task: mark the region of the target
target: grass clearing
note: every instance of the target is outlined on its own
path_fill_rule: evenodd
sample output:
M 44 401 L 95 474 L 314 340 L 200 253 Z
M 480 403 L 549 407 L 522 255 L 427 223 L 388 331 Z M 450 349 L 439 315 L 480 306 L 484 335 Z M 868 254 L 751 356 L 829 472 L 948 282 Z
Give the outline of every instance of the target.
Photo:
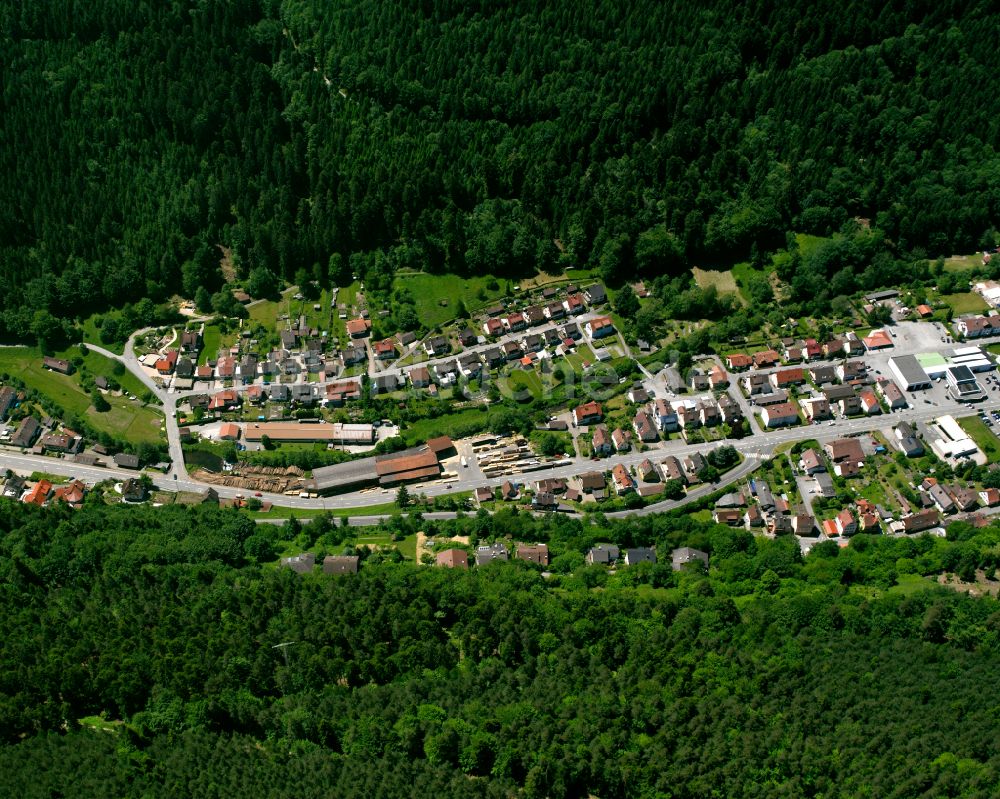
M 1000 462 L 1000 439 L 977 417 L 966 417 L 957 420 L 960 426 L 968 433 L 970 437 L 984 453 L 990 463 Z
M 489 275 L 466 278 L 449 274 L 435 275 L 419 272 L 398 272 L 393 283 L 393 291 L 406 290 L 413 298 L 417 315 L 423 325 L 429 328 L 435 328 L 455 318 L 460 300 L 469 311 L 483 307 L 504 294 L 506 282 Z M 496 285 L 495 289 L 488 288 L 487 284 Z
M 969 255 L 954 255 L 945 259 L 944 268 L 944 272 L 965 272 L 982 266 L 982 259 L 983 257 L 981 253 L 976 253 Z M 936 262 L 930 261 L 931 266 Z
M 64 375 L 44 369 L 41 364 L 42 354 L 35 348 L 21 347 L 0 348 L 0 371 L 17 377 L 27 386 L 34 389 L 60 406 L 66 413 L 84 418 L 97 430 L 136 443 L 161 443 L 164 439 L 161 429 L 163 418 L 161 414 L 149 407 L 144 407 L 123 397 L 105 396 L 111 408 L 108 412 L 100 413 L 93 409 L 89 395 L 83 391 L 79 383 L 79 373 Z M 94 361 L 111 370 L 111 361 L 93 352 Z
M 937 585 L 933 580 L 923 576 L 915 574 L 902 574 L 897 576 L 896 585 L 889 588 L 887 593 L 891 595 L 899 595 L 908 596 L 922 591 L 934 589 Z
M 120 355 L 124 353 L 124 342 L 118 342 L 106 343 L 101 340 L 100 331 L 96 324 L 97 320 L 109 314 L 93 314 L 83 321 L 81 326 L 83 339 L 86 343 L 92 343 L 103 347 L 108 350 Z
M 708 270 L 697 267 L 692 267 L 692 273 L 697 285 L 703 289 L 714 286 L 720 295 L 729 294 L 738 296 L 742 299 L 742 295 L 736 281 L 733 270 Z
M 485 408 L 470 408 L 435 418 L 422 419 L 409 424 L 400 434 L 409 447 L 440 435 L 447 435 L 454 439 L 466 437 L 485 430 L 487 415 Z
M 940 299 L 950 307 L 955 315 L 974 313 L 982 313 L 988 310 L 989 306 L 980 295 L 970 292 L 960 292 L 955 294 L 941 295 Z

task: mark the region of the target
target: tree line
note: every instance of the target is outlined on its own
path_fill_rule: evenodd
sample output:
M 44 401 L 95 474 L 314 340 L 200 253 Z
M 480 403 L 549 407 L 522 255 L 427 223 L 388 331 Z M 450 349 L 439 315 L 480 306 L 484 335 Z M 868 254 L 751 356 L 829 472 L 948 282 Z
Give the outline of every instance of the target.
M 305 276 L 341 285 L 357 273 L 375 291 L 388 291 L 399 267 L 510 277 L 572 265 L 598 267 L 606 279 L 678 277 L 693 263 L 729 263 L 781 249 L 790 230 L 823 235 L 872 229 L 873 245 L 824 265 L 793 261 L 786 279 L 803 298 L 895 279 L 913 259 L 995 245 L 1000 162 L 990 86 L 1000 67 L 992 38 L 999 17 L 990 2 L 864 2 L 835 6 L 792 0 L 781 3 L 579 2 L 485 4 L 451 2 L 329 4 L 315 0 L 260 0 L 142 5 L 96 0 L 82 8 L 64 1 L 40 4 L 0 3 L 7 66 L 0 102 L 5 147 L 0 148 L 0 306 L 6 335 L 44 337 L 57 321 L 149 300 L 157 304 L 178 291 L 217 311 L 227 305 L 221 247 L 235 275 L 262 291 Z M 677 311 L 699 299 L 679 288 Z
M 438 523 L 401 515 L 383 525 L 387 533 L 469 534 L 473 544 L 506 536 L 549 541 L 554 557 L 550 576 L 519 560 L 462 573 L 401 563 L 398 555 L 356 547 L 364 562 L 358 575 L 333 577 L 256 565 L 263 541 L 274 535 L 296 550 L 353 541 L 356 531 L 324 518 L 261 529 L 236 511 L 207 507 L 42 509 L 0 500 L 0 787 L 6 795 L 145 795 L 180 792 L 194 797 L 237 791 L 273 796 L 501 797 L 759 796 L 993 796 L 1000 784 L 1000 760 L 991 744 L 998 727 L 988 697 L 1000 648 L 1000 615 L 994 598 L 975 599 L 947 588 L 896 591 L 897 578 L 953 572 L 974 580 L 977 568 L 994 576 L 1000 528 L 953 524 L 947 539 L 856 536 L 847 549 L 820 543 L 804 559 L 791 536 L 768 540 L 676 513 L 626 521 L 543 519 L 507 512 Z M 599 540 L 657 546 L 661 562 L 616 570 L 583 564 L 584 548 Z M 679 542 L 704 548 L 712 567 L 675 573 L 664 559 Z

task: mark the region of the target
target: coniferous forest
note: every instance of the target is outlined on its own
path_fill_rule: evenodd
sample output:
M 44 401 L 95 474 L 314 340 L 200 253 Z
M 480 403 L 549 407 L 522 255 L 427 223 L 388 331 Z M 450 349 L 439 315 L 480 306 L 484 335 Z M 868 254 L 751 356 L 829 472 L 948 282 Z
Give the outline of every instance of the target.
M 802 298 L 821 294 L 838 271 L 841 291 L 900 276 L 912 255 L 935 257 L 995 244 L 1000 191 L 995 76 L 1000 73 L 995 3 L 942 0 L 817 2 L 624 2 L 605 0 L 537 2 L 259 0 L 148 2 L 125 0 L 0 2 L 3 65 L 0 98 L 0 305 L 8 335 L 45 337 L 57 319 L 221 285 L 220 245 L 231 250 L 238 275 L 262 268 L 287 279 L 304 267 L 323 283 L 343 281 L 359 271 L 377 289 L 399 268 L 512 276 L 569 264 L 598 265 L 607 279 L 684 273 L 689 263 L 725 264 L 783 246 L 789 231 L 826 234 L 867 221 L 874 233 L 862 264 L 847 257 L 801 266 L 802 276 L 782 275 Z
M 1000 528 L 952 524 L 946 539 L 856 536 L 845 550 L 827 541 L 803 559 L 793 536 L 769 540 L 678 514 L 618 522 L 542 519 L 510 512 L 437 523 L 401 518 L 389 525 L 401 533 L 419 524 L 433 534 L 466 533 L 474 543 L 506 532 L 548 542 L 554 554 L 551 577 L 518 560 L 463 572 L 415 566 L 363 548 L 360 574 L 334 577 L 260 565 L 270 537 L 291 535 L 314 550 L 344 540 L 347 529 L 324 518 L 263 529 L 235 511 L 201 507 L 40 509 L 0 500 L 0 794 L 5 796 L 516 797 L 995 797 L 1000 787 L 995 680 L 1000 634 L 998 604 L 919 579 L 946 571 L 974 581 L 977 570 L 992 575 L 1000 561 Z M 711 570 L 673 572 L 667 561 L 618 569 L 584 565 L 582 551 L 599 540 L 656 545 L 661 556 L 682 543 L 702 547 L 711 555 Z

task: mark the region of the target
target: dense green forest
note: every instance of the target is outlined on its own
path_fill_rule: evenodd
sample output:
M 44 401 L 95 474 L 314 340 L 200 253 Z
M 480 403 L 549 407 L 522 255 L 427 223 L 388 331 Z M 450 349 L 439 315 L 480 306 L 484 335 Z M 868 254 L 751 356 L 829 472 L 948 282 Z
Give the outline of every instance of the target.
M 992 690 L 1000 648 L 998 603 L 920 582 L 920 574 L 994 572 L 1000 529 L 952 525 L 947 540 L 855 537 L 848 549 L 822 543 L 804 561 L 790 536 L 771 541 L 677 515 L 622 522 L 536 519 L 511 512 L 431 525 L 433 533 L 466 532 L 476 541 L 507 533 L 549 541 L 555 558 L 551 579 L 522 562 L 499 563 L 467 573 L 402 564 L 385 553 L 367 553 L 358 576 L 300 575 L 259 565 L 262 539 L 292 536 L 316 550 L 355 534 L 324 519 L 260 531 L 238 512 L 204 508 L 41 510 L 1 501 L 0 517 L 0 793 L 11 796 L 512 797 L 829 797 L 996 796 L 1000 786 L 997 709 Z M 583 548 L 601 539 L 629 543 L 694 544 L 711 552 L 711 570 L 674 573 L 666 563 L 608 571 L 583 565 Z M 401 532 L 421 522 L 401 517 L 388 526 Z
M 838 290 L 864 288 L 904 273 L 911 254 L 936 256 L 996 244 L 1000 167 L 993 89 L 1000 62 L 994 38 L 1000 19 L 992 2 L 758 2 L 523 2 L 248 0 L 137 3 L 130 0 L 3 2 L 0 17 L 4 61 L 0 107 L 0 303 L 8 334 L 52 336 L 62 318 L 221 285 L 220 245 L 229 249 L 236 273 L 266 287 L 303 269 L 326 283 L 360 272 L 372 289 L 387 288 L 396 268 L 517 276 L 537 268 L 595 264 L 609 278 L 681 274 L 689 263 L 725 263 L 783 248 L 788 230 L 824 234 L 870 222 L 871 239 L 786 276 L 804 300 L 840 272 Z

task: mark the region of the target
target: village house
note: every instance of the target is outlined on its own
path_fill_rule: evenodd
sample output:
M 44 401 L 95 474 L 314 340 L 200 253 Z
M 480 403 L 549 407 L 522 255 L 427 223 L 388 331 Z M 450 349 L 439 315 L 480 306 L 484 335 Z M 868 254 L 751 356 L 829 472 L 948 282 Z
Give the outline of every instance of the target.
M 673 571 L 679 571 L 693 563 L 701 564 L 707 570 L 709 563 L 709 555 L 703 551 L 688 547 L 682 547 L 673 550 L 671 558 Z
M 633 427 L 639 439 L 645 443 L 650 443 L 659 440 L 659 436 L 654 423 L 650 415 L 646 411 L 641 411 L 635 415 L 633 422 Z
M 894 381 L 888 380 L 879 380 L 876 384 L 876 390 L 885 401 L 889 408 L 893 410 L 903 408 L 907 405 L 905 397 L 903 393 Z
M 779 363 L 781 359 L 779 353 L 773 350 L 765 350 L 752 354 L 753 363 L 756 368 L 764 368 L 773 366 Z
M 735 353 L 725 356 L 726 367 L 731 371 L 741 371 L 750 367 L 753 363 L 753 359 L 748 355 L 741 353 Z
M 373 352 L 376 359 L 381 360 L 395 360 L 396 354 L 395 340 L 389 338 L 376 342 L 373 346 Z
M 800 421 L 797 408 L 795 404 L 789 402 L 785 402 L 764 408 L 761 414 L 761 419 L 765 428 L 772 428 L 795 425 Z
M 515 548 L 515 555 L 518 559 L 544 566 L 549 565 L 549 553 L 547 544 L 530 544 L 518 543 Z
M 799 385 L 805 381 L 805 374 L 803 369 L 798 367 L 780 369 L 770 374 L 770 383 L 776 388 L 786 388 L 793 385 Z
M 437 553 L 435 561 L 437 566 L 454 569 L 468 570 L 468 553 L 464 550 L 456 548 L 452 548 Z
M 601 456 L 606 456 L 611 454 L 614 450 L 614 445 L 605 427 L 598 427 L 594 429 L 592 439 L 592 449 L 595 454 Z
M 613 443 L 616 451 L 621 452 L 625 452 L 631 450 L 631 436 L 630 432 L 617 428 L 612 432 L 611 437 Z
M 587 335 L 592 339 L 599 339 L 614 335 L 615 329 L 612 320 L 608 316 L 603 316 L 592 319 L 586 322 L 584 326 Z
M 832 419 L 832 414 L 829 402 L 823 397 L 811 397 L 798 400 L 808 422 L 813 423 L 825 420 Z

